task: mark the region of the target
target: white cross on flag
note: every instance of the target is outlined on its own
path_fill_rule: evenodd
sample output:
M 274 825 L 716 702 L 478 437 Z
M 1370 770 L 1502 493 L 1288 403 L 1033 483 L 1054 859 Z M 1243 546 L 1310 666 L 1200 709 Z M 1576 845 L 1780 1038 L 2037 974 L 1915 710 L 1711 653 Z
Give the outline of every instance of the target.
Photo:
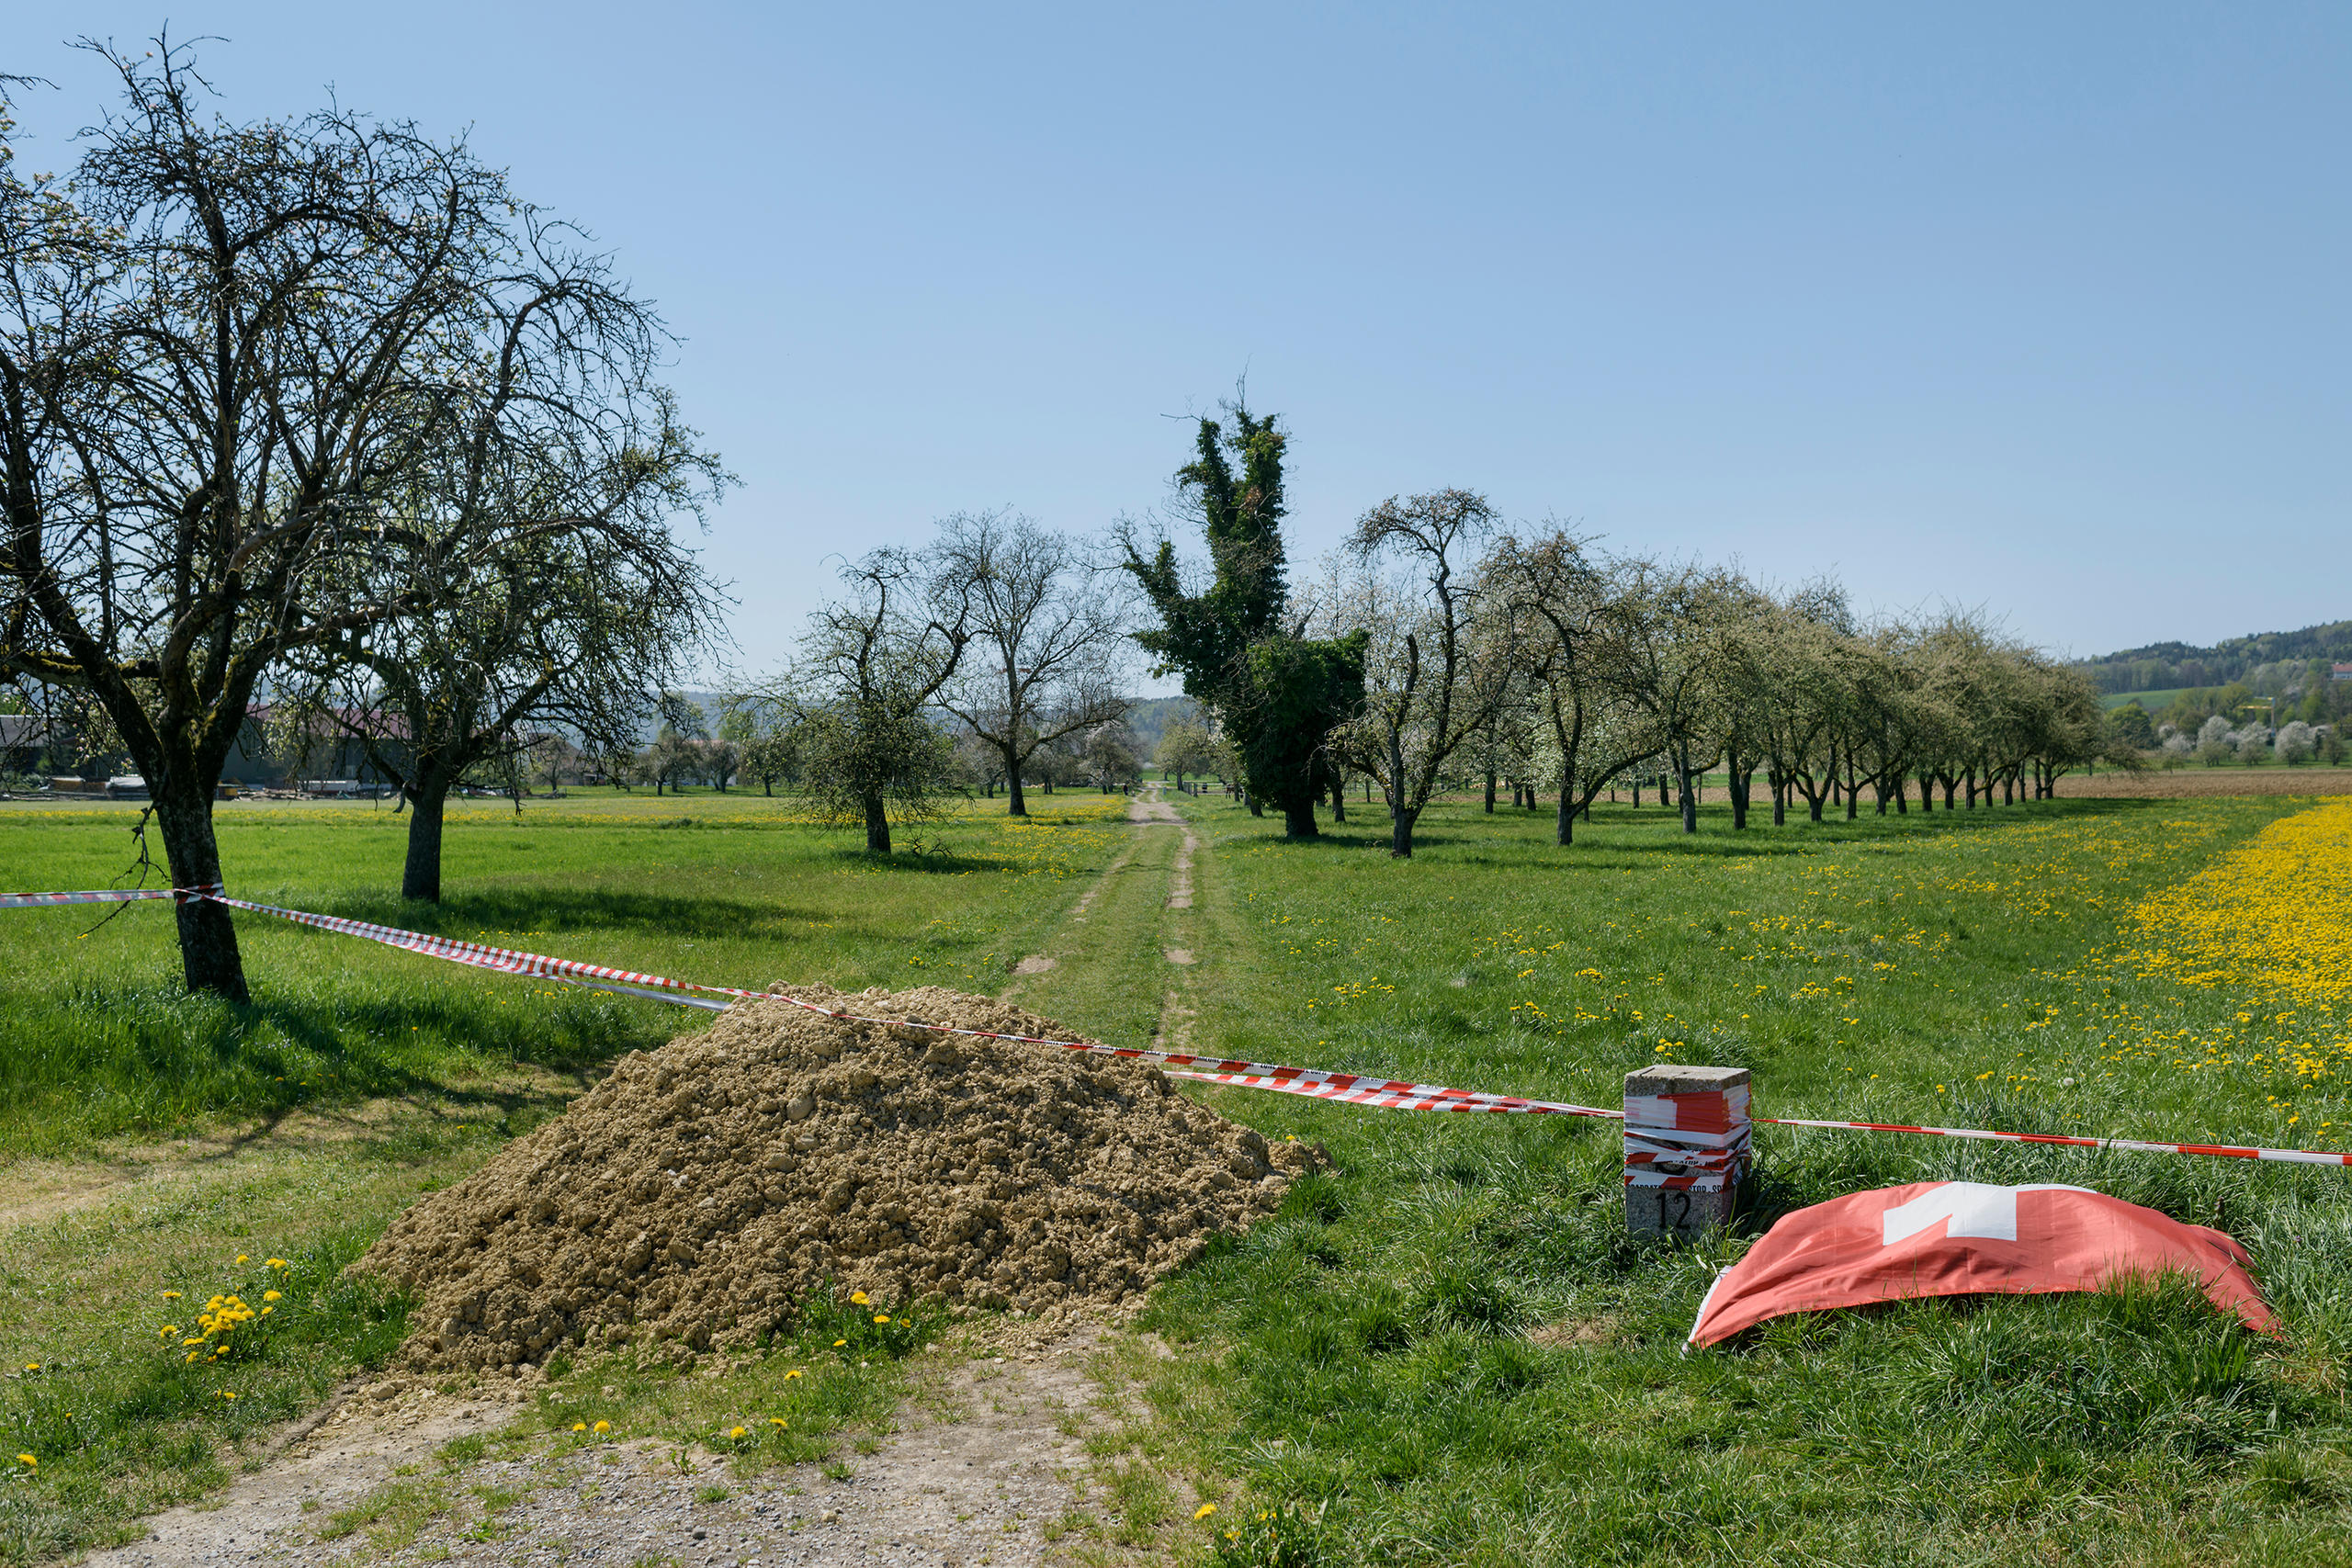
M 1908 1298 L 1960 1294 L 2095 1291 L 2115 1278 L 2177 1273 L 2194 1277 L 2210 1300 L 2256 1331 L 2272 1332 L 2276 1324 L 2252 1277 L 2250 1254 L 2229 1235 L 2080 1187 L 2053 1184 L 2000 1185 L 1941 1181 L 1860 1192 L 1787 1214 L 1709 1290 L 1690 1337 L 1692 1344 L 1715 1344 L 1774 1316 Z

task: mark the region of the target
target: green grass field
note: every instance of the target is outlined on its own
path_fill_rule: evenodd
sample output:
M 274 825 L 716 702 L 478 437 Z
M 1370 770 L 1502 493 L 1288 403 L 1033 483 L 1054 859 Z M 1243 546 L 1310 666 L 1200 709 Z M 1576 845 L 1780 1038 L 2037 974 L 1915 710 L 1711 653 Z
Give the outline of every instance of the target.
M 254 1003 L 244 1009 L 179 994 L 169 906 L 141 903 L 96 929 L 103 906 L 0 912 L 0 1152 L 13 1177 L 1 1294 L 0 1366 L 21 1368 L 0 1382 L 7 1452 L 35 1455 L 0 1496 L 0 1562 L 26 1562 L 124 1535 L 126 1516 L 217 1490 L 266 1435 L 357 1366 L 376 1364 L 402 1334 L 401 1304 L 323 1288 L 417 1194 L 458 1179 L 592 1083 L 614 1056 L 704 1023 L 708 1013 L 487 975 L 257 916 L 238 917 Z M 236 896 L 732 986 L 815 978 L 850 988 L 933 981 L 987 989 L 1047 931 L 1126 840 L 1123 801 L 1086 795 L 1039 796 L 1033 826 L 979 814 L 932 834 L 932 852 L 873 864 L 850 839 L 801 821 L 788 803 L 740 795 L 578 798 L 528 808 L 469 804 L 449 831 L 449 899 L 436 909 L 396 899 L 405 820 L 364 804 L 221 807 L 224 876 Z M 135 807 L 0 807 L 0 861 L 12 891 L 109 886 L 130 860 Z M 299 1330 L 254 1336 L 226 1366 L 188 1365 L 164 1324 L 188 1328 L 198 1303 L 231 1292 L 257 1303 L 268 1256 L 289 1258 L 311 1310 Z M 706 1404 L 753 1387 L 675 1398 L 633 1387 L 628 1431 L 687 1435 Z M 48 1218 L 58 1189 L 89 1200 Z
M 1141 1551 L 1234 1563 L 2330 1562 L 2352 1560 L 2346 1368 L 2352 1354 L 2352 1206 L 2346 1171 L 1858 1134 L 1760 1132 L 1761 1209 L 1737 1234 L 1697 1249 L 1634 1244 L 1623 1235 L 1614 1126 L 1574 1119 L 1390 1114 L 1215 1089 L 1217 1108 L 1269 1134 L 1323 1140 L 1339 1168 L 1301 1184 L 1282 1214 L 1162 1287 L 1148 1320 L 1181 1354 L 1131 1359 L 1136 1416 L 1095 1450 L 1108 1465 L 1154 1464 L 1219 1506 L 1197 1522 L 1174 1510 Z M 699 796 L 472 809 L 451 830 L 450 903 L 432 912 L 397 903 L 398 825 L 363 806 L 221 813 L 228 878 L 240 895 L 723 983 L 941 984 L 1002 992 L 1099 1036 L 1610 1105 L 1632 1065 L 1663 1058 L 1751 1067 L 1758 1112 L 2341 1147 L 2352 1124 L 2338 1077 L 2352 1054 L 2335 952 L 2352 910 L 2334 807 L 2284 799 L 2086 801 L 1732 833 L 1720 807 L 1687 839 L 1662 810 L 1601 807 L 1572 851 L 1549 844 L 1550 813 L 1433 809 L 1409 864 L 1388 859 L 1377 810 L 1306 845 L 1220 797 L 1179 800 L 1188 829 L 1121 826 L 1093 795 L 1035 798 L 1056 815 L 1012 828 L 983 809 L 938 831 L 933 852 L 879 866 L 774 802 Z M 216 1485 L 234 1446 L 397 1334 L 399 1303 L 345 1303 L 322 1332 L 254 1365 L 250 1406 L 152 1393 L 154 1290 L 234 1288 L 234 1253 L 286 1255 L 321 1281 L 423 1185 L 462 1173 L 623 1052 L 696 1021 L 662 1007 L 489 976 L 241 916 L 256 1005 L 243 1010 L 174 997 L 167 910 L 149 907 L 85 937 L 86 909 L 0 915 L 0 1138 L 28 1194 L 62 1172 L 154 1169 L 127 1194 L 14 1231 L 5 1355 L 45 1367 L 9 1384 L 5 1408 L 41 1468 L 0 1496 L 0 1543 L 20 1559 L 101 1533 L 108 1500 L 145 1506 Z M 2251 1247 L 2285 1334 L 2258 1340 L 2173 1291 L 1913 1305 L 1780 1323 L 1736 1348 L 1682 1356 L 1679 1344 L 1711 1275 L 1778 1213 L 1858 1189 L 1943 1177 L 2085 1184 L 2233 1233 Z M 121 866 L 128 816 L 0 813 L 0 852 L 15 886 L 95 886 Z M 94 1393 L 111 1402 L 88 1435 L 54 1421 Z M 1189 829 L 1191 908 L 1167 900 Z M 2234 898 L 2242 925 L 2194 923 Z

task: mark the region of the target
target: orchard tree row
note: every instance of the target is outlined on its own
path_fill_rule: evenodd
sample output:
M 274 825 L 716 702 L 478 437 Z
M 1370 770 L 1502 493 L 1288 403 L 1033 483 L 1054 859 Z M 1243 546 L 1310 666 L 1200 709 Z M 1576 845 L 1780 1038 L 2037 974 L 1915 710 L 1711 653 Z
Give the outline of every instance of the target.
M 2138 767 L 2138 752 L 2112 739 L 2087 676 L 1960 613 L 1917 623 L 1861 620 L 1833 582 L 1776 590 L 1724 567 L 1604 552 L 1561 527 L 1510 528 L 1481 495 L 1461 489 L 1389 500 L 1361 516 L 1339 553 L 1295 581 L 1283 538 L 1286 434 L 1278 421 L 1234 405 L 1202 420 L 1165 513 L 1119 522 L 1096 551 L 1003 513 L 951 518 L 927 548 L 878 551 L 843 571 L 850 592 L 818 615 L 797 661 L 744 701 L 802 787 L 887 851 L 891 821 L 925 818 L 956 787 L 958 738 L 991 756 L 1019 815 L 1023 774 L 1041 748 L 1117 733 L 1128 690 L 1117 650 L 1129 641 L 1208 713 L 1205 731 L 1178 726 L 1162 744 L 1165 765 L 1232 777 L 1255 811 L 1279 810 L 1291 837 L 1314 837 L 1321 804 L 1341 818 L 1351 778 L 1381 793 L 1396 856 L 1411 855 L 1416 822 L 1440 793 L 1509 779 L 1516 800 L 1551 799 L 1562 846 L 1602 792 L 1656 782 L 1695 832 L 1701 777 L 1724 771 L 1735 829 L 1767 807 L 1776 826 L 1793 809 L 1895 812 L 2049 796 L 2064 773 L 2102 761 Z M 1203 551 L 1188 558 L 1177 536 L 1196 531 Z

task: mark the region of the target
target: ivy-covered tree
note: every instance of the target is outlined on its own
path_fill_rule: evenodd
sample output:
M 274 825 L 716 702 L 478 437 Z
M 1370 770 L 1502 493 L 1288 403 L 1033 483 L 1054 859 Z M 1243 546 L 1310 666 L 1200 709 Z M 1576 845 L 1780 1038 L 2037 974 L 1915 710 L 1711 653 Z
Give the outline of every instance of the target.
M 1315 801 L 1330 776 L 1324 746 L 1330 731 L 1351 716 L 1363 692 L 1363 639 L 1315 640 L 1285 617 L 1289 587 L 1280 523 L 1284 513 L 1283 465 L 1287 437 L 1274 414 L 1259 418 L 1238 403 L 1225 408 L 1234 428 L 1204 416 L 1198 423 L 1194 458 L 1175 475 L 1179 496 L 1199 517 L 1213 570 L 1210 582 L 1193 592 L 1171 540 L 1162 536 L 1148 556 L 1131 531 L 1122 535 L 1126 562 L 1160 619 L 1160 626 L 1136 634 L 1136 641 L 1158 660 L 1158 672 L 1182 672 L 1186 693 L 1210 707 L 1240 761 L 1250 796 L 1281 807 L 1290 836 L 1316 837 Z

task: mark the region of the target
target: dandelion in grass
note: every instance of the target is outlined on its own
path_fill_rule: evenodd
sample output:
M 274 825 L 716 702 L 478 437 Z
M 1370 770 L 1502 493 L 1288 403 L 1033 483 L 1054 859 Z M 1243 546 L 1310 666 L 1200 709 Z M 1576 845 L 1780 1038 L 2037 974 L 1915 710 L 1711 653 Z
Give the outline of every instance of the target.
M 1213 1503 L 1204 1503 L 1195 1512 L 1194 1517 L 1195 1520 L 1204 1519 L 1215 1514 L 1217 1506 Z
M 788 1423 L 784 1417 L 769 1417 L 768 1421 L 771 1426 L 780 1429 L 788 1428 Z
M 24 1369 L 27 1373 L 38 1373 L 40 1370 L 40 1363 L 35 1362 L 27 1364 Z
M 263 1299 L 265 1303 L 273 1303 L 282 1299 L 281 1292 L 274 1289 L 264 1292 Z
M 888 1325 L 892 1320 L 888 1314 L 876 1314 L 873 1321 L 877 1325 Z
M 869 1298 L 865 1292 L 861 1291 L 852 1293 L 851 1302 L 854 1304 L 865 1305 L 869 1304 Z
M 833 1348 L 842 1348 L 846 1346 L 846 1339 L 838 1339 L 833 1342 Z
M 609 1422 L 605 1420 L 600 1420 L 594 1426 L 594 1432 L 600 1435 L 607 1434 L 612 1430 Z
M 173 1290 L 166 1290 L 162 1292 L 162 1298 L 168 1301 L 181 1299 L 182 1292 Z
M 571 1429 L 575 1432 L 585 1432 L 587 1428 L 585 1422 L 574 1422 Z
M 242 1254 L 237 1255 L 234 1260 L 235 1264 L 240 1265 L 243 1265 L 249 1261 L 249 1255 Z
M 735 1426 L 729 1430 L 728 1436 L 730 1440 L 739 1440 L 748 1435 L 747 1428 L 741 1426 Z
M 796 1369 L 786 1372 L 786 1381 L 802 1378 L 803 1374 L 800 1370 Z
M 22 1464 L 29 1468 L 37 1468 L 39 1462 L 36 1456 L 28 1452 L 20 1452 L 17 1457 L 17 1461 Z

